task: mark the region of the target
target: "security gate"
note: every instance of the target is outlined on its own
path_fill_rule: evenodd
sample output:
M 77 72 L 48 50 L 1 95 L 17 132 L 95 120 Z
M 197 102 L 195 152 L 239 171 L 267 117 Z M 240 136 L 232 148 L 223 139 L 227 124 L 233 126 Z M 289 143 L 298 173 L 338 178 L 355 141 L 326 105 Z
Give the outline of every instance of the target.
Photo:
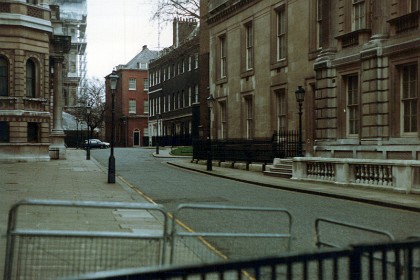
M 84 202 L 76 201 L 24 200 L 13 206 L 9 213 L 5 268 L 4 279 L 54 279 L 91 272 L 162 265 L 165 260 L 165 255 L 167 235 L 167 215 L 161 206 L 143 203 L 99 202 L 88 201 Z M 153 214 L 162 216 L 162 221 L 160 229 L 137 231 L 121 228 L 115 216 L 115 211 L 122 211 L 122 209 L 133 211 L 144 212 L 143 216 Z

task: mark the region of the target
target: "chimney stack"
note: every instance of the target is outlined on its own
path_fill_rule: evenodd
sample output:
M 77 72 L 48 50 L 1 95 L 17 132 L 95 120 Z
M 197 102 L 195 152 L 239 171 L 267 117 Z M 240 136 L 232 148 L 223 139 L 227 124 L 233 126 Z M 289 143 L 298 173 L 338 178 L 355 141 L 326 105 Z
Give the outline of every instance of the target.
M 192 32 L 197 26 L 197 21 L 193 19 L 174 18 L 173 23 L 173 45 L 174 47 L 178 47 L 182 41 L 184 41 Z

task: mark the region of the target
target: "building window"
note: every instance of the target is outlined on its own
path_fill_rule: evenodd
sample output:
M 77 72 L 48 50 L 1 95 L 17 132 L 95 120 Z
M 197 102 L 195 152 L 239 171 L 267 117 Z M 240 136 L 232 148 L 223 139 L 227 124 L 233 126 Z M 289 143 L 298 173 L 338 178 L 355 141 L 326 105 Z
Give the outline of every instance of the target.
M 194 58 L 195 64 L 195 69 L 198 69 L 199 65 L 199 60 L 198 53 L 195 53 L 195 60 Z
M 192 69 L 193 57 L 191 56 L 189 56 L 188 67 L 188 71 L 191 71 Z
M 286 27 L 286 17 L 285 8 L 286 7 L 282 6 L 277 10 L 276 11 L 276 41 L 277 61 L 284 59 L 285 58 L 286 58 Z
M 149 102 L 148 100 L 144 100 L 143 106 L 144 108 L 144 114 L 148 114 L 149 112 Z
M 246 70 L 249 70 L 253 68 L 253 40 L 254 42 L 253 35 L 253 27 L 252 22 L 249 22 L 245 24 L 245 45 L 246 49 L 245 56 L 246 66 Z
M 26 96 L 29 97 L 33 98 L 36 97 L 36 66 L 33 60 L 28 60 L 26 64 Z
M 167 70 L 168 75 L 168 79 L 171 79 L 171 69 L 169 65 L 168 67 L 168 72 Z
M 1 57 L 0 58 L 0 96 L 8 96 L 9 94 L 9 79 L 8 81 L 9 73 L 9 69 L 8 62 L 5 58 Z
M 149 79 L 145 78 L 144 81 L 144 90 L 147 91 L 149 90 Z
M 414 12 L 419 10 L 419 0 L 411 0 L 410 3 L 410 12 Z
M 323 1 L 325 0 L 317 0 L 316 3 L 316 45 L 318 49 L 322 47 L 322 35 L 323 37 L 322 30 L 323 12 Z
M 245 97 L 245 107 L 246 125 L 246 139 L 252 139 L 253 135 L 253 106 L 252 99 L 251 97 L 247 97 L 246 99 Z
M 220 113 L 220 134 L 219 138 L 222 139 L 222 140 L 227 138 L 227 117 L 226 106 L 226 102 L 221 102 L 219 103 Z
M 277 93 L 276 98 L 277 96 L 277 129 L 279 132 L 284 131 L 287 129 L 287 107 L 286 94 L 285 89 L 280 89 Z
M 219 60 L 220 58 L 219 67 L 219 78 L 226 78 L 227 74 L 227 56 L 226 39 L 226 35 L 225 37 L 224 35 L 219 37 L 219 55 L 220 53 Z
M 189 106 L 191 106 L 193 102 L 192 97 L 192 87 L 189 87 L 188 90 L 188 94 Z
M 5 143 L 9 142 L 10 136 L 9 127 L 9 123 L 5 121 L 0 121 L 0 143 Z
M 129 101 L 129 114 L 136 114 L 136 100 L 132 100 L 134 99 L 130 100 Z
M 410 133 L 417 132 L 418 106 L 418 68 L 417 63 L 413 65 L 408 65 L 401 68 L 400 78 L 401 82 L 401 107 L 402 123 L 403 133 Z
M 347 113 L 348 135 L 355 135 L 359 134 L 359 83 L 357 75 L 350 75 L 346 77 L 346 85 L 347 107 Z
M 195 87 L 195 92 L 194 90 L 195 94 L 195 102 L 198 103 L 199 101 L 199 87 L 197 84 Z
M 365 1 L 363 0 L 353 0 L 352 22 L 352 31 L 358 30 L 366 28 Z
M 39 123 L 33 122 L 28 122 L 27 127 L 27 137 L 28 143 L 39 143 L 40 141 L 40 134 Z
M 129 83 L 128 87 L 129 85 L 128 89 L 131 90 L 136 90 L 136 79 L 134 78 L 129 78 Z

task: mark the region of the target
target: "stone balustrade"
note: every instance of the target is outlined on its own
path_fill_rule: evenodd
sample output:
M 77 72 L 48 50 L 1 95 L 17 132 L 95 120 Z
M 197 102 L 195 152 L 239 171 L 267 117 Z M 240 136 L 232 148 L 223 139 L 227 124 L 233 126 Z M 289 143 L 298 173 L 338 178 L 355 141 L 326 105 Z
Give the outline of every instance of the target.
M 351 186 L 357 186 L 372 187 L 408 193 L 420 193 L 420 161 L 416 160 L 388 160 L 366 159 L 351 159 L 308 157 L 299 157 L 293 159 L 293 175 L 292 179 L 313 181 L 322 181 Z

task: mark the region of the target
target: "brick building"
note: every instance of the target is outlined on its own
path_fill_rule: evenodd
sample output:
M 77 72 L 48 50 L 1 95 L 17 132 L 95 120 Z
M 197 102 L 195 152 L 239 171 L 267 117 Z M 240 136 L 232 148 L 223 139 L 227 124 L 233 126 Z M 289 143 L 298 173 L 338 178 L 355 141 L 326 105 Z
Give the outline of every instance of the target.
M 196 21 L 191 20 L 175 19 L 173 22 L 174 37 L 172 46 L 161 51 L 159 57 L 150 62 L 149 75 L 150 84 L 149 97 L 150 111 L 149 128 L 151 140 L 157 136 L 161 139 L 159 144 L 164 145 L 191 145 L 191 141 L 194 135 L 198 135 L 199 117 L 199 84 L 200 78 L 198 54 L 199 48 L 198 25 Z M 151 145 L 156 144 L 151 141 Z
M 149 61 L 157 57 L 158 52 L 149 50 L 147 46 L 143 46 L 142 51 L 139 53 L 125 65 L 120 65 L 116 67 L 116 72 L 119 77 L 117 88 L 115 95 L 115 146 L 124 147 L 132 147 L 148 145 L 148 125 L 149 105 L 148 94 L 149 84 L 148 73 Z M 105 127 L 105 140 L 111 142 L 111 94 L 108 81 L 106 87 Z

